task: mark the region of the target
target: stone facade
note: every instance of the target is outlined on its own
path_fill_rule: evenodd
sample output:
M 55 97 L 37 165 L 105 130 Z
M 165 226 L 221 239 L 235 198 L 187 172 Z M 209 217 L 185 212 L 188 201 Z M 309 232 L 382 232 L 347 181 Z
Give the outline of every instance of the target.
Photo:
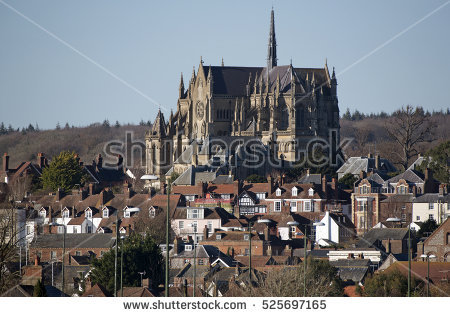
M 277 160 L 294 162 L 299 160 L 300 151 L 306 149 L 308 142 L 317 137 L 327 141 L 332 140 L 330 152 L 335 150 L 340 138 L 339 111 L 337 93 L 337 82 L 334 70 L 330 76 L 327 64 L 322 68 L 296 68 L 292 64 L 277 66 L 274 14 L 272 9 L 267 62 L 267 67 L 243 67 L 223 66 L 204 66 L 201 59 L 197 71 L 193 71 L 191 78 L 185 87 L 183 76 L 181 78 L 176 112 L 171 114 L 167 124 L 160 110 L 151 131 L 146 136 L 147 173 L 162 177 L 173 166 L 173 172 L 180 174 L 192 165 L 207 165 L 212 156 L 210 151 L 205 151 L 204 147 L 210 138 L 229 139 L 257 138 L 268 150 L 271 157 Z
M 444 262 L 450 262 L 450 218 L 448 218 L 443 224 L 436 229 L 430 237 L 426 239 L 423 243 L 419 244 L 419 253 L 429 255 L 434 255 L 437 257 L 429 261 Z

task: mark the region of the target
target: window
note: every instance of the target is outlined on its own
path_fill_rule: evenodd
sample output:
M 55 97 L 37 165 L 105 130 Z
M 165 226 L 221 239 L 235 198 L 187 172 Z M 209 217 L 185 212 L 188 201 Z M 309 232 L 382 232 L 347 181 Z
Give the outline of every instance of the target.
M 76 251 L 75 254 L 77 256 L 81 256 L 81 251 Z
M 296 232 L 296 227 L 295 226 L 291 226 L 291 232 L 294 233 Z
M 52 260 L 56 260 L 57 256 L 57 252 L 55 251 L 51 251 L 51 258 Z
M 221 240 L 221 234 L 216 234 L 216 240 Z
M 297 212 L 297 203 L 296 201 L 292 201 L 291 204 L 291 211 L 295 212 L 296 210 Z
M 32 231 L 32 227 L 31 226 L 27 226 L 26 229 L 26 235 L 30 235 Z
M 404 222 L 405 220 L 406 222 L 407 216 L 406 214 L 402 214 L 401 217 L 401 218 Z
M 184 221 L 179 221 L 179 229 L 184 229 Z
M 64 233 L 64 227 L 62 226 L 58 226 L 57 228 L 57 232 L 61 234 L 62 233 Z
M 192 251 L 193 248 L 192 245 L 185 245 L 185 251 Z
M 256 194 L 258 199 L 260 200 L 264 200 L 266 197 L 266 193 L 258 193 Z
M 69 212 L 70 211 L 67 210 L 63 211 L 63 218 L 69 218 Z
M 280 212 L 281 210 L 281 201 L 275 201 L 275 210 L 276 212 Z
M 434 209 L 434 203 L 432 202 L 430 202 L 428 206 L 429 211 L 430 210 Z
M 450 203 L 447 203 L 447 210 L 450 210 Z
M 312 208 L 311 201 L 305 201 L 304 204 L 304 211 L 312 211 Z
M 86 233 L 92 233 L 92 227 L 88 225 L 86 228 Z
M 108 218 L 109 216 L 109 211 L 106 207 L 103 211 L 103 218 Z
M 198 226 L 197 221 L 193 221 L 191 225 L 193 229 L 193 232 L 197 233 L 195 232 L 197 232 L 197 228 Z
M 191 261 L 189 259 L 185 259 L 184 262 L 185 263 L 189 263 Z
M 207 226 L 209 232 L 212 232 L 213 227 L 212 226 L 212 221 L 208 221 Z
M 249 239 L 249 234 L 244 234 L 244 240 L 248 241 Z
M 365 201 L 361 200 L 357 202 L 357 211 L 368 211 L 368 205 L 367 201 Z
M 450 245 L 450 233 L 447 233 L 446 238 L 446 244 L 449 245 Z
M 77 227 L 73 227 L 73 233 L 78 233 Z
M 293 187 L 292 190 L 292 196 L 297 196 L 298 194 L 298 189 L 295 187 Z
M 400 194 L 407 194 L 407 186 L 403 185 L 401 185 L 397 187 L 397 193 Z
M 203 259 L 199 259 L 198 261 L 198 265 L 204 265 L 204 260 Z
M 315 195 L 314 194 L 314 189 L 312 188 L 311 187 L 308 191 L 308 195 L 311 196 Z
M 196 219 L 203 218 L 201 214 L 202 214 L 199 209 L 188 209 L 187 214 L 187 218 L 190 219 Z
M 429 220 L 434 220 L 434 215 L 433 214 L 429 214 Z
M 245 256 L 249 256 L 249 249 L 245 248 L 244 253 Z
M 360 192 L 360 193 L 364 194 L 368 194 L 370 192 L 369 190 L 369 186 L 365 185 L 362 185 Z
M 281 196 L 281 189 L 279 188 L 277 188 L 276 192 L 276 196 Z
M 156 216 L 155 209 L 151 207 L 149 211 L 149 217 L 154 218 Z
M 92 211 L 90 210 L 86 210 L 85 215 L 86 213 L 86 218 L 88 219 L 92 218 Z
M 41 210 L 40 212 L 40 216 L 41 218 L 45 218 L 46 216 L 46 211 L 45 210 Z
M 420 216 L 416 216 L 416 220 L 419 221 L 420 221 Z
M 125 211 L 124 213 L 124 217 L 126 218 L 130 218 L 130 212 L 129 211 Z

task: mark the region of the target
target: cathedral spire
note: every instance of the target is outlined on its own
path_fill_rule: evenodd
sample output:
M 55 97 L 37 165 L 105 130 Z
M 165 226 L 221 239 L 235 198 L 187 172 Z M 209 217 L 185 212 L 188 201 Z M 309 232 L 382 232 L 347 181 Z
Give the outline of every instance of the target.
M 275 34 L 274 17 L 274 11 L 272 7 L 271 13 L 270 30 L 269 37 L 268 50 L 267 65 L 268 73 L 273 67 L 277 66 L 276 42 Z
M 181 73 L 181 76 L 179 88 L 179 99 L 184 98 L 184 90 L 185 90 L 183 78 L 183 73 Z

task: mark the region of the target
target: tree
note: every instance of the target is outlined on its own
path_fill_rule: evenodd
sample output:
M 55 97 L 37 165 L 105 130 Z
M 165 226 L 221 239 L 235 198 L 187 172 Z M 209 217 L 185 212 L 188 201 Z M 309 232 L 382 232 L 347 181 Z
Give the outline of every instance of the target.
M 417 154 L 416 148 L 419 143 L 427 141 L 431 141 L 432 123 L 429 115 L 425 114 L 423 108 L 419 107 L 414 108 L 409 105 L 405 108 L 403 107 L 393 113 L 391 119 L 386 122 L 385 125 L 386 130 L 391 139 L 399 145 L 401 149 L 401 153 L 396 153 L 399 157 L 400 161 L 399 162 L 403 167 L 406 170 L 412 157 Z
M 181 175 L 175 172 L 172 172 L 172 173 L 169 179 L 169 183 L 171 184 Z
M 105 119 L 102 124 L 103 127 L 106 128 L 110 128 L 110 124 L 108 119 Z
M 16 223 L 16 215 L 14 205 L 7 205 L 0 208 L 0 296 L 16 284 L 20 279 L 20 273 L 11 271 L 8 266 L 10 262 L 17 261 L 17 244 L 20 243 L 19 238 L 19 234 Z
M 353 189 L 354 185 L 354 184 L 358 179 L 357 177 L 350 173 L 346 173 L 340 180 L 339 178 L 339 183 L 340 183 L 345 186 L 345 188 L 349 189 Z
M 418 237 L 427 237 L 439 227 L 434 219 L 429 219 L 422 223 L 418 232 Z
M 389 272 L 384 272 L 380 274 L 375 274 L 365 279 L 364 289 L 361 294 L 366 297 L 403 297 L 407 295 L 408 289 L 408 281 L 406 276 L 401 273 L 397 268 Z M 423 284 L 413 276 L 411 283 L 412 295 L 419 295 L 423 294 Z
M 117 119 L 114 126 L 117 128 L 120 128 L 121 124 L 120 126 L 119 120 L 118 122 Z
M 41 178 L 43 187 L 47 189 L 56 190 L 59 188 L 67 192 L 77 185 L 80 186 L 84 183 L 86 176 L 84 171 L 76 159 L 74 152 L 64 151 L 57 156 L 53 158 L 49 166 L 43 169 Z
M 58 121 L 56 125 L 56 130 L 60 130 L 61 128 L 60 124 Z
M 431 149 L 425 153 L 425 157 L 422 163 L 417 169 L 422 172 L 424 172 L 426 168 L 430 168 L 433 172 L 433 177 L 442 183 L 450 183 L 450 169 L 448 165 L 450 154 L 450 140 L 441 143 L 436 147 Z
M 285 267 L 281 269 L 276 269 L 268 271 L 267 275 L 261 285 L 252 288 L 250 295 L 261 297 L 271 296 L 276 297 L 302 297 L 304 293 L 304 273 L 303 265 L 295 267 Z M 337 269 L 330 265 L 328 261 L 313 260 L 308 259 L 306 274 L 306 292 L 307 296 L 315 297 L 334 296 L 343 296 L 343 291 L 342 282 L 337 275 Z
M 151 287 L 156 287 L 163 281 L 163 260 L 160 249 L 151 236 L 136 233 L 132 233 L 129 237 L 124 240 L 123 247 L 119 245 L 118 259 L 123 251 L 123 286 L 140 286 L 140 274 L 137 272 L 146 272 L 142 278 L 151 278 Z M 98 283 L 105 287 L 109 292 L 114 293 L 114 287 L 115 249 L 113 248 L 99 259 L 93 259 L 91 277 L 93 283 Z M 120 264 L 118 268 L 117 280 L 118 290 L 120 287 Z
M 267 183 L 267 179 L 261 175 L 253 174 L 249 176 L 245 179 L 250 183 Z
M 351 120 L 351 115 L 350 110 L 351 109 L 347 108 L 345 113 L 343 114 L 342 118 L 347 120 Z
M 45 287 L 42 282 L 40 278 L 35 285 L 34 287 L 33 294 L 34 297 L 46 297 L 47 295 L 47 293 Z

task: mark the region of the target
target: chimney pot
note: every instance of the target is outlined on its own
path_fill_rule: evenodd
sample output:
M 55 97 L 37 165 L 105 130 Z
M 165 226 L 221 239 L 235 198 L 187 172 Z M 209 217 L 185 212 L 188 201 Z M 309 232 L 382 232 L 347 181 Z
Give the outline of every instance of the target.
M 7 153 L 5 151 L 3 158 L 3 171 L 7 172 L 9 169 L 9 157 Z

